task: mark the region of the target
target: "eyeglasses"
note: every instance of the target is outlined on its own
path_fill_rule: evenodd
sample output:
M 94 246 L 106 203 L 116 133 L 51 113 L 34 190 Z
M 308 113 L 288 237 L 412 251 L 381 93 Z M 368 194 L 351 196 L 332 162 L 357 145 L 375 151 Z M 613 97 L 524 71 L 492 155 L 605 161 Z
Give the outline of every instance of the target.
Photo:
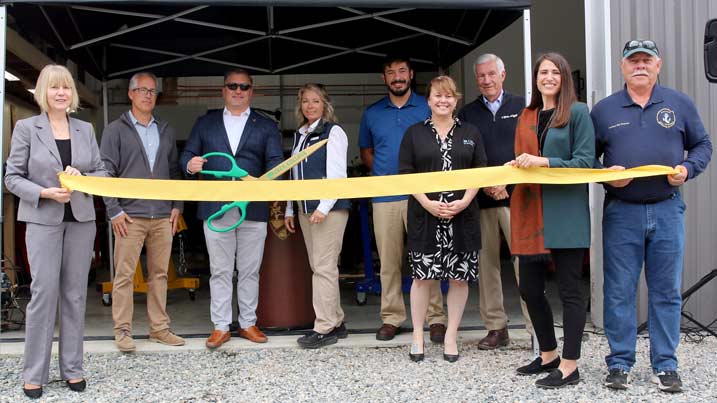
M 157 89 L 153 89 L 144 87 L 139 87 L 141 88 L 137 88 L 133 89 L 133 91 L 138 92 L 143 96 L 149 95 L 152 96 L 156 96 L 160 93 Z
M 242 91 L 247 91 L 252 88 L 252 84 L 242 83 L 228 83 L 224 84 L 225 87 L 232 91 L 239 89 Z
M 659 55 L 659 51 L 654 41 L 650 40 L 631 40 L 624 45 L 623 52 L 623 56 L 627 55 L 630 51 L 641 48 L 646 49 L 652 51 L 657 55 Z

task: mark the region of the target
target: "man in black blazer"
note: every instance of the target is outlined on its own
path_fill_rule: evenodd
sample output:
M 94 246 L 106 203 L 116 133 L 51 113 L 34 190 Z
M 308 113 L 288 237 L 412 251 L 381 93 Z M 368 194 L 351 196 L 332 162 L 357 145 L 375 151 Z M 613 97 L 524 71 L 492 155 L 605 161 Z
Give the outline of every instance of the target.
M 480 208 L 481 241 L 482 245 L 479 256 L 479 303 L 480 313 L 488 332 L 487 336 L 478 342 L 478 349 L 490 350 L 509 345 L 508 320 L 503 304 L 500 251 L 501 239 L 501 229 L 510 247 L 510 196 L 513 186 L 496 186 L 481 189 L 477 196 Z M 518 118 L 526 104 L 523 96 L 510 94 L 502 89 L 506 74 L 505 66 L 501 58 L 493 54 L 481 54 L 474 63 L 474 71 L 477 87 L 481 93 L 477 99 L 463 107 L 458 114 L 459 119 L 473 124 L 478 127 L 484 144 L 489 166 L 500 166 L 514 158 L 515 130 Z M 533 333 L 532 325 L 525 302 L 521 300 L 521 307 L 528 333 Z M 517 258 L 513 260 L 513 268 L 518 281 L 518 263 Z
M 222 93 L 225 103 L 224 110 L 211 111 L 197 120 L 184 149 L 180 156 L 180 167 L 191 177 L 203 169 L 224 171 L 230 169 L 230 161 L 223 158 L 202 159 L 202 155 L 209 152 L 223 152 L 234 156 L 236 163 L 251 175 L 257 177 L 281 163 L 283 159 L 280 133 L 276 123 L 250 109 L 253 92 L 253 79 L 246 70 L 237 69 L 225 72 Z M 267 203 L 253 202 L 247 208 L 245 221 L 233 231 L 220 233 L 208 229 L 206 219 L 220 209 L 224 202 L 199 202 L 198 217 L 204 221 L 204 230 L 210 261 L 211 318 L 215 329 L 205 343 L 208 348 L 217 348 L 230 339 L 229 326 L 232 321 L 232 277 L 235 266 L 238 274 L 237 293 L 239 312 L 239 336 L 258 343 L 265 343 L 268 339 L 255 325 L 259 286 L 259 273 L 267 230 L 268 208 Z M 229 226 L 241 217 L 238 210 L 233 209 L 213 223 L 220 228 Z M 205 179 L 216 179 L 208 175 Z

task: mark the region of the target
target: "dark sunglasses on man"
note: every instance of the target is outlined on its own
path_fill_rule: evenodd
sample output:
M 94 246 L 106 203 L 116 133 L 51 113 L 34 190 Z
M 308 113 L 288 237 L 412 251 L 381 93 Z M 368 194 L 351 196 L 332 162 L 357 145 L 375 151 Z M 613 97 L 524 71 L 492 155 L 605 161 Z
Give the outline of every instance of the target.
M 623 58 L 626 58 L 630 56 L 635 53 L 642 52 L 649 54 L 656 57 L 659 57 L 659 51 L 654 41 L 650 40 L 631 40 L 626 43 L 623 49 Z
M 252 88 L 252 84 L 242 83 L 228 83 L 224 84 L 225 87 L 232 91 L 239 89 L 242 91 L 247 91 Z

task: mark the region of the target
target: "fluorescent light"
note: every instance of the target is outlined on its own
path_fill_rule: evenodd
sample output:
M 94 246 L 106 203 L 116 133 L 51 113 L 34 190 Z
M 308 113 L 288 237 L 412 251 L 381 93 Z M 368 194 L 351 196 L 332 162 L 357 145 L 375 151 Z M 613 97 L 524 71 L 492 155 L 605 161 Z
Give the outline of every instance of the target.
M 5 71 L 4 74 L 5 79 L 9 81 L 20 81 L 20 79 L 11 73 L 7 71 Z
M 33 94 L 35 93 L 35 89 L 34 88 L 32 89 L 27 89 L 27 91 Z

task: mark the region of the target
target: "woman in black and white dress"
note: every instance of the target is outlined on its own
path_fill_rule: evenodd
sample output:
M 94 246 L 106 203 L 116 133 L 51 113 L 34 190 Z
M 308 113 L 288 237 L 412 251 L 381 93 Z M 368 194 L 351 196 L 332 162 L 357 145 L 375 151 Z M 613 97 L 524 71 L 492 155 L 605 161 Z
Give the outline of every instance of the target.
M 429 286 L 432 281 L 449 280 L 449 289 L 447 297 L 448 321 L 444 344 L 444 360 L 454 362 L 458 359 L 457 332 L 468 295 L 468 282 L 476 280 L 480 239 L 479 207 L 475 199 L 478 189 L 452 191 L 412 195 L 408 204 L 407 223 L 409 263 L 413 274 L 413 283 L 411 289 L 411 313 L 413 325 L 413 340 L 409 356 L 415 362 L 424 358 L 423 327 L 428 305 L 430 290 Z M 483 144 L 477 127 L 453 117 L 459 97 L 454 80 L 446 76 L 438 76 L 430 82 L 427 89 L 431 117 L 408 128 L 402 141 L 399 156 L 399 173 L 403 174 L 453 170 L 486 166 L 486 157 Z

